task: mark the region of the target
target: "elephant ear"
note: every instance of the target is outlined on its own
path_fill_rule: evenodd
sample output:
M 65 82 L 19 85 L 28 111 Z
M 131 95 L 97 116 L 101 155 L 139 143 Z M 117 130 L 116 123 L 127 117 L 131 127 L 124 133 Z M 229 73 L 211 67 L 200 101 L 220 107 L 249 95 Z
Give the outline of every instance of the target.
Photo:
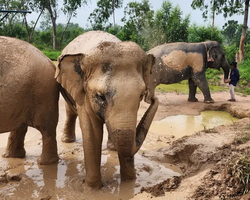
M 208 62 L 212 62 L 216 59 L 214 59 L 215 53 L 215 51 L 212 46 L 207 50 L 207 60 Z
M 82 61 L 85 55 L 81 54 L 76 54 L 72 55 L 66 54 L 68 55 L 61 55 L 58 59 L 58 65 L 57 65 L 55 77 L 57 82 L 61 84 L 63 88 L 67 89 L 66 90 L 73 98 L 78 105 L 82 105 L 83 104 L 84 96 L 84 74 L 82 70 Z

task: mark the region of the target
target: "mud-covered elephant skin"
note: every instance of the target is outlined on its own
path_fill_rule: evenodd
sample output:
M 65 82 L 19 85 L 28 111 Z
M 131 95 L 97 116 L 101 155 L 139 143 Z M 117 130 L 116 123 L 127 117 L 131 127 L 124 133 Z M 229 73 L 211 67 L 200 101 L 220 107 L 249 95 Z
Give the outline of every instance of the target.
M 124 180 L 135 179 L 136 176 L 134 166 L 134 155 L 140 148 L 145 138 L 158 106 L 158 98 L 152 97 L 151 104 L 137 126 L 137 112 L 141 101 L 147 88 L 148 80 L 150 72 L 154 59 L 153 55 L 148 55 L 136 44 L 132 42 L 122 42 L 117 38 L 111 34 L 100 31 L 90 31 L 79 36 L 66 46 L 58 60 L 58 65 L 56 73 L 56 80 L 65 88 L 75 101 L 79 118 L 83 139 L 84 158 L 86 171 L 85 184 L 93 188 L 101 188 L 101 172 L 100 168 L 103 133 L 103 126 L 105 122 L 110 137 L 117 151 L 119 159 L 121 179 Z M 69 129 L 74 127 L 74 120 L 65 122 Z
M 16 157 L 20 158 L 25 157 L 24 141 L 28 126 L 34 127 L 42 133 L 42 151 L 41 155 L 38 159 L 38 164 L 49 164 L 57 162 L 59 158 L 57 153 L 56 130 L 58 119 L 58 105 L 60 85 L 56 81 L 54 78 L 55 70 L 56 69 L 53 63 L 40 51 L 29 43 L 13 38 L 0 36 L 0 41 L 1 46 L 0 55 L 0 133 L 6 132 L 10 132 L 6 149 L 2 156 L 7 157 Z
M 189 89 L 189 94 L 188 101 L 195 102 L 199 100 L 195 96 L 196 94 L 197 86 L 202 92 L 204 96 L 204 102 L 209 103 L 213 103 L 214 101 L 211 96 L 208 84 L 205 73 L 207 68 L 211 68 L 219 70 L 222 68 L 224 72 L 224 81 L 228 78 L 229 72 L 229 66 L 224 53 L 219 43 L 215 41 L 206 41 L 208 42 L 196 43 L 172 43 L 160 45 L 155 47 L 147 52 L 148 54 L 152 54 L 156 57 L 156 61 L 152 69 L 152 74 L 150 78 L 150 89 L 146 101 L 149 102 L 151 98 L 154 94 L 154 90 L 157 85 L 162 84 L 168 84 L 177 83 L 183 80 L 188 79 Z

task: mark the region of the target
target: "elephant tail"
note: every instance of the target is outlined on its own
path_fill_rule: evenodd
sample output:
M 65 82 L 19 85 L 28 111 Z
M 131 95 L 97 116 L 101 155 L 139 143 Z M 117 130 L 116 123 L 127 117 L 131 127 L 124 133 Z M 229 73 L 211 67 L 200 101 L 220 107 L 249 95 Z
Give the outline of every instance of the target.
M 60 92 L 65 100 L 68 104 L 71 110 L 77 115 L 76 103 L 75 102 L 69 93 L 59 84 L 60 85 L 59 88 Z

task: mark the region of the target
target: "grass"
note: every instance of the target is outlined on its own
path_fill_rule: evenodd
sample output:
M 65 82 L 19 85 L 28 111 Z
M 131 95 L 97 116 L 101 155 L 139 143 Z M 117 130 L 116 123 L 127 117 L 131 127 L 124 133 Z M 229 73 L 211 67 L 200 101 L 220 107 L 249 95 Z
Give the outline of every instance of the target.
M 167 84 L 161 84 L 156 87 L 156 92 L 174 92 L 183 94 L 187 94 L 189 93 L 189 89 L 187 81 L 185 80 L 180 83 L 172 84 L 165 85 Z M 228 87 L 221 86 L 217 86 L 209 85 L 210 91 L 211 92 L 212 92 L 229 91 Z M 199 93 L 201 92 L 199 88 L 197 88 L 197 93 Z
M 249 192 L 250 187 L 249 183 L 250 177 L 250 162 L 249 155 L 245 155 L 243 156 L 237 160 L 235 164 L 233 165 L 232 170 L 232 174 L 238 178 L 240 182 L 243 186 L 243 194 L 245 194 Z

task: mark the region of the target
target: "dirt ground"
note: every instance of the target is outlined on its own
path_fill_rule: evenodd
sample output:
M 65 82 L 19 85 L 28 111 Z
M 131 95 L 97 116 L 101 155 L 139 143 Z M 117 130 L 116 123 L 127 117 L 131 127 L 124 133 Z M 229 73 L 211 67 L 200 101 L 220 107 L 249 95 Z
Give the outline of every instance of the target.
M 65 118 L 64 100 L 60 98 L 60 112 L 57 133 L 58 149 L 60 160 L 58 164 L 47 166 L 38 166 L 36 160 L 41 152 L 41 134 L 34 129 L 30 128 L 25 140 L 26 158 L 22 159 L 10 159 L 0 158 L 0 199 L 39 199 L 43 200 L 56 199 L 110 199 L 132 199 L 136 200 L 143 199 L 167 199 L 172 200 L 183 199 L 249 199 L 243 195 L 243 186 L 235 176 L 230 167 L 234 165 L 237 160 L 248 153 L 250 142 L 238 141 L 234 138 L 242 138 L 250 134 L 250 96 L 235 95 L 237 102 L 228 102 L 229 92 L 219 92 L 211 94 L 215 104 L 204 104 L 202 94 L 197 95 L 199 102 L 187 102 L 188 95 L 175 93 L 157 93 L 160 103 L 157 113 L 154 120 L 158 121 L 169 116 L 182 115 L 199 115 L 201 111 L 207 110 L 226 111 L 241 120 L 226 126 L 222 125 L 212 129 L 206 129 L 195 134 L 177 139 L 172 136 L 156 137 L 150 130 L 141 150 L 135 156 L 135 167 L 137 171 L 137 178 L 134 182 L 121 183 L 120 180 L 118 159 L 116 153 L 106 148 L 107 132 L 104 133 L 103 149 L 101 170 L 102 172 L 103 188 L 97 191 L 90 190 L 84 187 L 83 181 L 85 176 L 81 133 L 78 123 L 76 130 L 77 135 L 76 142 L 69 144 L 65 144 L 60 141 Z M 0 155 L 4 152 L 7 141 L 8 133 L 0 134 Z M 147 104 L 142 102 L 139 112 L 139 120 L 147 108 Z

